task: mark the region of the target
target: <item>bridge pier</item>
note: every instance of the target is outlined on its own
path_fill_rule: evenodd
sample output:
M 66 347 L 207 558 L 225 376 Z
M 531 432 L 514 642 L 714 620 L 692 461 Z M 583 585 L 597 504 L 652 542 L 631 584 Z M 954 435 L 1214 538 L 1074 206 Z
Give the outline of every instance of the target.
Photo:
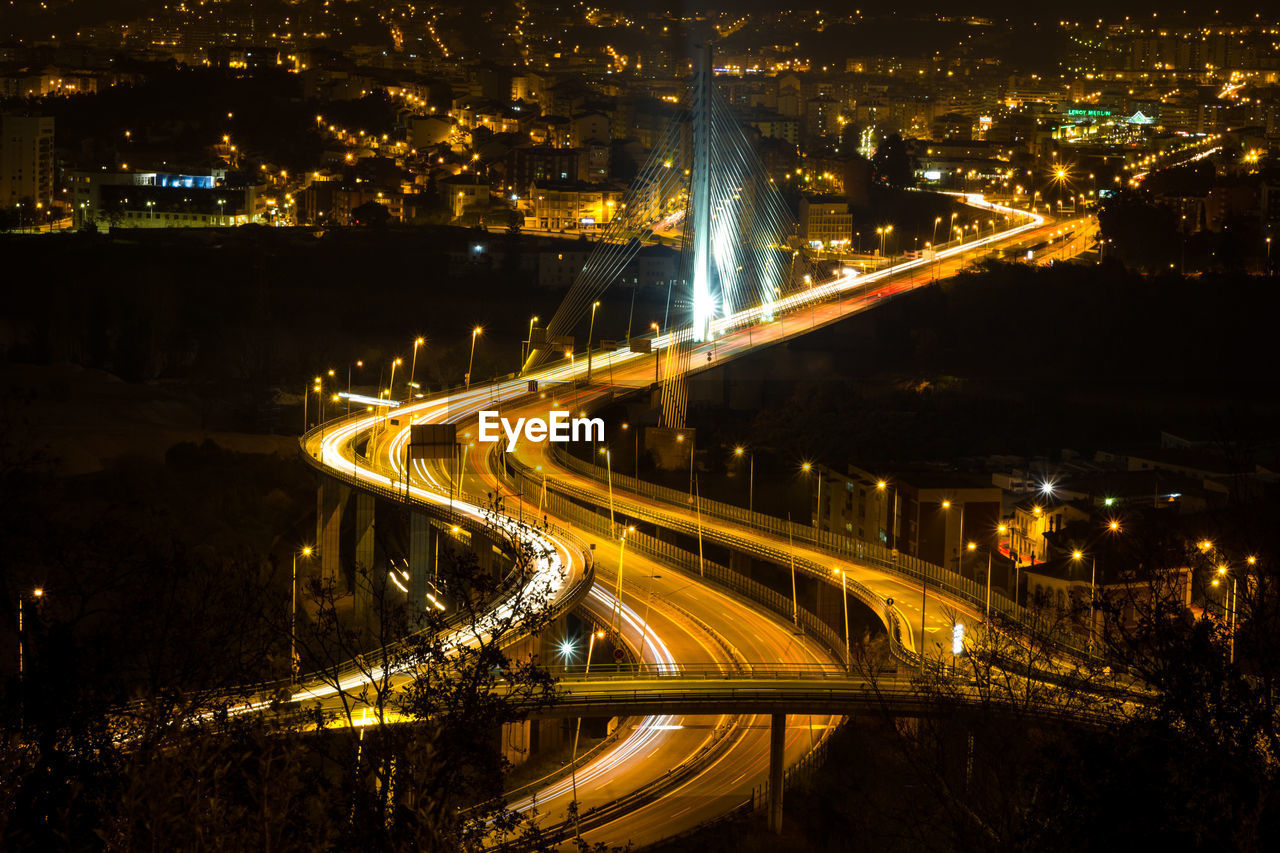
M 414 612 L 424 610 L 428 606 L 426 595 L 431 589 L 429 584 L 436 572 L 436 550 L 438 546 L 438 531 L 433 527 L 427 514 L 423 512 L 411 510 L 409 516 L 409 566 L 410 572 L 409 595 L 409 603 Z
M 323 477 L 317 489 L 317 517 L 316 548 L 318 552 L 322 580 L 337 581 L 341 571 L 341 530 L 343 511 L 350 495 L 351 487 Z
M 768 810 L 768 829 L 775 834 L 781 834 L 782 827 L 785 747 L 786 713 L 773 713 L 771 717 Z
M 357 614 L 362 614 L 366 620 L 373 611 L 374 599 L 374 587 L 375 535 L 374 531 L 376 500 L 374 496 L 358 491 L 355 496 L 355 527 L 354 531 L 355 549 L 353 579 L 354 607 Z

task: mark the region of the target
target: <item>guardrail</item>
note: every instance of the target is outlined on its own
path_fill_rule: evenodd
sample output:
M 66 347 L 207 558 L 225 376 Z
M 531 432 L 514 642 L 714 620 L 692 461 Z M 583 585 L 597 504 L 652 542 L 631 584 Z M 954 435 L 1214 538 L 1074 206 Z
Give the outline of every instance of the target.
M 1071 701 L 1069 696 L 1028 699 L 998 695 L 964 683 L 951 682 L 946 690 L 932 690 L 925 684 L 890 684 L 871 679 L 816 682 L 806 677 L 763 684 L 742 679 L 692 679 L 683 683 L 677 678 L 664 679 L 650 678 L 621 682 L 576 682 L 589 689 L 563 691 L 555 705 L 539 713 L 555 716 L 580 716 L 600 707 L 630 713 L 774 713 L 827 713 L 847 715 L 852 712 L 885 712 L 910 716 L 948 716 L 959 706 L 1006 713 L 1033 713 L 1038 719 L 1053 719 L 1086 725 L 1109 726 L 1128 715 L 1124 702 L 1100 697 L 1088 704 Z
M 686 492 L 636 479 L 629 475 L 612 472 L 612 488 L 676 506 L 694 508 L 704 516 L 736 524 L 810 547 L 815 550 L 859 562 L 924 583 L 933 589 L 963 600 L 985 613 L 986 587 L 955 572 L 879 544 L 793 522 L 699 496 L 690 497 Z M 1063 631 L 1048 631 L 1040 614 L 1013 601 L 1002 593 L 991 590 L 991 617 L 1005 620 L 1032 631 L 1059 650 L 1083 657 L 1088 656 L 1088 650 Z M 609 481 L 610 473 L 605 468 L 574 456 L 562 447 L 553 445 L 550 452 L 554 461 L 569 470 L 603 484 Z
M 793 618 L 793 602 L 787 597 L 726 567 L 669 543 L 636 531 L 628 534 L 628 543 L 656 557 L 671 561 L 688 572 L 698 571 L 704 576 L 770 609 L 787 619 Z M 903 637 L 912 638 L 912 630 L 895 609 L 888 607 L 886 600 L 857 580 L 845 577 L 845 585 L 848 591 L 883 617 L 887 625 L 891 654 L 901 662 L 917 668 L 921 665 L 918 651 L 903 641 Z M 592 492 L 548 479 L 545 506 L 558 516 L 607 536 L 612 536 L 608 518 L 596 511 L 578 505 L 566 495 L 572 493 L 593 504 L 596 497 Z M 826 566 L 767 547 L 730 539 L 713 530 L 703 529 L 704 537 L 783 565 L 794 564 L 798 573 L 830 582 L 832 577 Z M 492 456 L 493 468 L 512 488 L 531 490 L 523 494 L 541 494 L 542 480 L 534 477 L 532 469 L 495 447 Z M 796 614 L 804 630 L 817 638 L 838 658 L 843 659 L 844 640 L 841 635 L 810 611 L 800 608 Z M 657 523 L 690 535 L 696 535 L 695 524 L 679 519 L 657 518 Z
M 740 661 L 734 669 L 726 669 L 722 664 L 712 663 L 639 664 L 635 663 L 592 664 L 589 673 L 585 664 L 565 664 L 548 667 L 552 675 L 565 682 L 585 682 L 648 679 L 764 679 L 807 678 L 849 680 L 851 676 L 845 668 L 837 664 L 815 663 L 777 663 Z M 876 681 L 898 681 L 895 677 L 887 679 L 878 675 Z M 868 684 L 870 679 L 863 677 L 859 683 Z
M 497 532 L 500 546 L 509 547 L 508 537 L 521 532 L 536 534 L 542 529 L 565 541 L 579 553 L 585 570 L 556 599 L 551 613 L 555 615 L 576 605 L 594 582 L 594 559 L 590 548 L 572 531 L 550 523 L 543 528 L 489 508 L 480 519 L 422 500 L 403 490 L 362 479 L 354 473 L 329 467 L 307 452 L 307 442 L 326 428 L 322 423 L 299 438 L 301 455 L 312 468 L 351 486 L 421 511 L 471 532 L 489 529 Z M 339 684 L 364 674 L 372 668 L 401 659 L 413 638 L 423 632 L 418 631 L 377 651 L 375 662 L 352 661 L 338 668 L 324 671 L 323 684 Z M 268 702 L 284 691 L 297 691 L 300 685 L 286 679 L 242 687 L 242 695 L 262 697 Z M 484 606 L 489 606 L 508 596 L 514 587 L 528 578 L 518 554 L 509 554 L 516 564 L 499 585 L 494 595 Z M 445 619 L 443 630 L 452 632 L 463 626 L 467 614 L 458 612 Z M 459 491 L 457 499 L 483 508 L 490 500 Z M 522 637 L 513 633 L 505 640 L 514 641 Z M 357 456 L 357 465 L 363 457 Z
M 639 531 L 628 532 L 627 541 L 629 546 L 691 573 L 696 573 L 769 609 L 788 620 L 796 619 L 804 632 L 814 637 L 838 659 L 844 659 L 845 638 L 810 610 L 796 607 L 791 599 L 718 563 Z M 872 609 L 881 612 L 890 628 L 888 632 L 891 654 L 900 662 L 916 668 L 921 667 L 918 651 L 903 643 L 903 636 L 911 637 L 911 629 L 881 596 L 856 580 L 846 578 L 847 589 Z M 599 512 L 579 505 L 560 491 L 567 490 L 582 491 L 548 479 L 546 497 L 540 499 L 548 511 L 581 527 L 593 530 L 606 536 L 614 536 L 608 518 Z M 542 480 L 533 476 L 534 471 L 496 446 L 491 453 L 491 467 L 507 485 L 522 494 L 541 494 Z M 824 567 L 800 558 L 794 561 L 798 572 L 830 582 L 830 572 Z M 758 551 L 758 555 L 774 561 L 789 561 L 786 554 Z M 684 533 L 694 533 L 693 525 L 687 523 Z M 583 493 L 585 498 L 592 499 L 591 493 Z M 719 537 L 708 535 L 714 541 Z

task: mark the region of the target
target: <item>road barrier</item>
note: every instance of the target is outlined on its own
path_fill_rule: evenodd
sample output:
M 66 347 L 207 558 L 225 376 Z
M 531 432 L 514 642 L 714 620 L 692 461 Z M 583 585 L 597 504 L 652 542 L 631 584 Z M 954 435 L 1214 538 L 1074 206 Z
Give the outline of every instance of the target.
M 627 532 L 628 546 L 692 574 L 696 573 L 770 610 L 788 620 L 798 619 L 799 628 L 822 644 L 838 659 L 844 660 L 845 638 L 815 614 L 804 608 L 795 608 L 792 599 L 727 567 L 675 545 L 639 531 Z M 545 497 L 541 497 L 542 481 L 532 469 L 495 447 L 491 454 L 492 468 L 519 496 L 539 495 L 539 501 L 547 512 L 576 525 L 612 538 L 617 534 L 618 523 L 611 526 L 610 519 L 599 510 L 581 504 L 562 492 L 564 485 L 549 480 Z M 890 626 L 889 637 L 891 654 L 900 662 L 919 668 L 920 662 L 917 652 L 902 640 L 904 634 L 910 639 L 911 630 L 880 596 L 856 580 L 846 579 L 847 589 L 870 607 L 882 613 Z M 830 580 L 830 572 L 824 567 L 803 559 L 796 559 L 798 573 Z M 770 553 L 758 554 L 771 561 L 786 560 L 785 555 Z
M 655 484 L 613 471 L 611 475 L 613 492 L 628 492 L 678 507 L 695 509 L 704 517 L 727 521 L 835 556 L 860 562 L 896 575 L 925 583 L 928 587 L 965 601 L 982 612 L 986 611 L 986 586 L 948 569 L 876 543 L 771 516 L 722 502 L 690 495 L 686 492 Z M 1017 603 L 993 589 L 990 598 L 991 618 L 1012 623 L 1033 633 L 1056 649 L 1083 657 L 1089 654 L 1077 637 L 1050 626 L 1038 612 Z M 550 451 L 554 461 L 569 470 L 603 484 L 609 483 L 610 472 L 605 468 L 571 454 L 564 447 L 554 446 Z

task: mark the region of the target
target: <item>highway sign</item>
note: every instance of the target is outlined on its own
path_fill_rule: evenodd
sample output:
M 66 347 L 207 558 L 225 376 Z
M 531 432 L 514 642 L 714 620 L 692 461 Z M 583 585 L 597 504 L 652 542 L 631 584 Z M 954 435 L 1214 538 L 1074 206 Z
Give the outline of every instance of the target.
M 453 459 L 457 442 L 456 424 L 413 424 L 410 428 L 410 440 L 407 450 L 409 459 Z
M 631 338 L 628 342 L 630 350 L 634 353 L 650 353 L 653 351 L 652 346 L 652 339 L 645 337 L 639 338 Z

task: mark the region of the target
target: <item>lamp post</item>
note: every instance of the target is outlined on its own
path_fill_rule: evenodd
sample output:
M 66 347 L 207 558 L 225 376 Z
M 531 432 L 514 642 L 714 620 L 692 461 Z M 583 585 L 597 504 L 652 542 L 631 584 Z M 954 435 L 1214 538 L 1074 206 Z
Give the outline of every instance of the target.
M 578 717 L 576 725 L 574 743 L 571 758 L 571 778 L 575 808 L 575 836 L 580 837 L 577 803 L 576 776 L 576 757 L 579 741 L 582 717 Z M 593 628 L 590 636 L 588 653 L 585 664 L 584 677 L 588 676 L 595 642 L 597 638 L 603 638 L 604 632 Z
M 1096 578 L 1096 555 L 1091 555 L 1091 569 L 1090 602 L 1089 615 L 1090 613 L 1088 650 L 1092 655 L 1094 646 L 1095 622 Z M 1077 562 L 1083 559 L 1084 554 L 1079 549 L 1072 552 L 1072 557 L 1073 562 Z
M 628 532 L 634 532 L 635 528 L 631 526 L 623 530 L 620 539 L 620 546 L 618 570 L 615 591 L 615 620 L 614 629 L 616 634 L 621 638 L 621 614 L 622 602 L 621 597 L 626 539 Z
M 291 597 L 290 632 L 290 641 L 291 645 L 290 658 L 290 687 L 296 686 L 299 666 L 299 660 L 296 647 L 297 588 L 297 562 L 298 552 L 293 552 L 292 559 Z M 309 545 L 301 550 L 302 555 L 309 558 L 314 551 Z
M 754 468 L 754 452 L 747 453 L 744 447 L 739 446 L 734 449 L 735 456 L 741 458 L 746 452 L 749 462 L 749 512 L 753 512 Z
M 387 391 L 388 404 L 385 409 L 383 421 L 384 425 L 389 416 L 391 409 L 391 401 L 393 398 L 394 378 L 397 366 L 402 363 L 402 359 L 398 357 L 392 361 L 391 368 L 390 379 Z
M 887 546 L 891 536 L 892 526 L 888 519 L 887 500 L 887 481 L 883 480 L 879 480 L 876 484 L 876 490 L 879 492 L 881 500 L 881 521 L 884 526 L 882 529 L 884 533 L 884 542 Z
M 465 378 L 465 388 L 469 390 L 473 365 L 476 340 L 483 330 L 481 326 L 476 326 L 472 331 L 469 361 L 468 368 Z
M 1013 562 L 1015 570 L 1015 581 L 1012 593 L 1013 600 L 1015 605 L 1019 603 L 1020 573 L 1020 568 L 1017 560 L 1014 556 L 1012 531 L 1010 527 L 1001 523 L 997 529 L 997 548 L 999 544 L 999 536 L 1009 533 L 1009 559 Z
M 416 362 L 418 350 L 425 342 L 424 337 L 417 337 L 414 342 L 411 363 L 411 376 L 407 387 L 406 402 L 411 402 L 412 398 L 412 390 L 415 386 Z
M 991 549 L 988 545 L 985 549 L 988 555 L 985 608 L 985 616 L 988 622 L 990 619 L 991 590 L 992 570 L 992 560 L 993 558 Z M 971 553 L 977 549 L 977 545 L 974 541 L 967 543 L 967 548 Z
M 586 344 L 587 348 L 587 369 L 586 380 L 590 384 L 592 371 L 592 343 L 594 331 L 594 324 L 596 313 L 600 305 L 600 301 L 595 301 L 592 306 L 588 337 Z
M 660 328 L 658 322 L 653 322 L 649 325 L 654 334 L 653 349 L 655 356 L 655 383 L 660 381 L 659 373 L 660 357 L 660 353 L 657 344 L 657 337 L 659 336 Z
M 321 433 L 323 438 L 324 426 L 322 377 L 315 376 L 313 390 L 317 397 L 317 410 L 318 424 L 321 428 Z
M 363 360 L 358 360 L 353 363 L 349 363 L 348 368 L 347 408 L 347 415 L 350 416 L 351 412 L 351 405 L 352 375 L 352 366 L 362 368 L 363 366 Z
M 845 664 L 847 672 L 851 667 L 850 640 L 848 613 L 847 587 L 846 574 L 842 569 L 835 569 L 832 571 L 839 575 L 841 579 L 842 599 L 844 621 L 845 643 Z
M 609 447 L 601 447 L 598 452 L 605 457 L 606 461 L 610 516 L 610 534 L 612 535 L 614 531 L 614 502 L 612 489 L 611 472 L 611 453 Z
M 17 624 L 18 632 L 18 666 L 19 688 L 19 705 L 20 727 L 24 726 L 25 694 L 25 636 L 24 605 L 25 597 L 19 593 L 18 602 Z M 44 592 L 43 587 L 35 587 L 31 593 L 31 597 L 37 601 L 43 598 Z
M 528 335 L 528 339 L 524 342 L 525 346 L 522 351 L 522 364 L 527 359 L 532 346 L 532 331 L 539 318 L 536 315 L 531 317 L 529 325 Z
M 1225 603 L 1226 617 L 1228 621 L 1229 641 L 1229 662 L 1233 664 L 1235 655 L 1235 636 L 1237 580 L 1232 576 L 1230 594 Z M 1217 574 L 1222 577 L 1228 576 L 1229 568 L 1226 564 L 1217 566 Z M 1211 584 L 1215 587 L 1220 585 L 1219 577 L 1214 577 Z M 1256 558 L 1249 557 L 1250 565 L 1256 562 Z
M 817 472 L 817 503 L 816 508 L 812 515 L 812 522 L 815 529 L 820 530 L 820 517 L 822 509 L 821 502 L 821 489 L 822 481 L 819 469 Z M 807 475 L 814 471 L 814 464 L 806 461 L 801 466 L 802 471 Z

